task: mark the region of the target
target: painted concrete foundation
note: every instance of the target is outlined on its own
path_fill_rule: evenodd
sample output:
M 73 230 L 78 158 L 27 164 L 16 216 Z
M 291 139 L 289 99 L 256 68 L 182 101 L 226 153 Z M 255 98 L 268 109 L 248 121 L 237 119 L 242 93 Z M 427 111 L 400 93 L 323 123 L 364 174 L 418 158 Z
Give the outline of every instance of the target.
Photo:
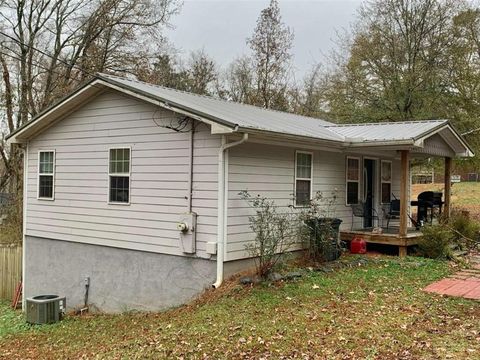
M 43 294 L 54 294 L 66 296 L 69 309 L 83 306 L 85 291 L 85 278 L 90 277 L 89 302 L 97 310 L 105 312 L 122 312 L 130 310 L 159 310 L 183 304 L 194 298 L 215 281 L 216 273 L 216 261 L 129 250 L 27 236 L 25 240 L 25 297 Z

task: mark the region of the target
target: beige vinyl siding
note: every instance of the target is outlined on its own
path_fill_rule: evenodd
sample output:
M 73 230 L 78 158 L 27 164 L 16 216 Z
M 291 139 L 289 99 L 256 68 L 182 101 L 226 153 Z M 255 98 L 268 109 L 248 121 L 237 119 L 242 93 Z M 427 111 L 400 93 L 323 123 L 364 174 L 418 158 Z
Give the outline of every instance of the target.
M 295 160 L 295 151 L 304 149 L 284 146 L 266 145 L 254 143 L 248 143 L 229 149 L 228 164 L 228 184 L 229 188 L 228 199 L 228 218 L 226 256 L 227 261 L 239 259 L 250 256 L 244 247 L 255 237 L 249 226 L 248 215 L 253 213 L 246 203 L 240 199 L 239 192 L 243 190 L 248 190 L 252 196 L 260 195 L 275 200 L 277 205 L 285 207 L 293 204 Z M 313 151 L 313 192 L 321 191 L 325 197 L 331 196 L 332 192 L 336 192 L 337 196 L 336 206 L 332 208 L 331 215 L 343 219 L 341 228 L 350 229 L 352 220 L 350 207 L 345 205 L 345 163 L 347 154 L 338 152 Z M 392 190 L 398 196 L 400 187 L 399 183 L 400 169 L 400 163 L 395 158 L 392 162 Z M 348 154 L 363 159 L 361 154 Z M 357 218 L 354 224 L 358 224 L 362 221 Z M 383 215 L 379 205 L 378 207 L 379 215 Z M 383 158 L 379 157 L 378 161 Z
M 116 92 L 110 91 L 99 96 L 45 131 L 29 143 L 27 228 L 27 235 L 170 254 L 180 255 L 176 225 L 181 213 L 187 212 L 189 144 L 190 133 L 186 132 L 176 132 L 162 126 L 175 125 L 179 115 Z M 197 256 L 209 257 L 205 252 L 205 242 L 216 241 L 217 221 L 217 155 L 221 140 L 220 136 L 211 135 L 208 125 L 197 124 L 194 144 L 193 211 L 198 213 L 197 236 Z M 108 204 L 108 148 L 131 147 L 131 164 L 130 205 Z M 55 201 L 37 200 L 37 173 L 38 151 L 44 149 L 56 150 Z
M 259 194 L 273 200 L 280 206 L 287 206 L 292 204 L 294 177 L 294 161 L 295 149 L 291 148 L 251 143 L 245 144 L 229 149 L 228 160 L 228 214 L 226 256 L 226 261 L 239 259 L 250 256 L 244 247 L 255 237 L 249 226 L 248 215 L 253 213 L 246 202 L 240 199 L 239 192 L 247 189 L 253 197 Z
M 305 149 L 248 143 L 229 150 L 229 195 L 227 251 L 227 260 L 233 260 L 248 256 L 244 246 L 255 237 L 249 226 L 248 215 L 252 213 L 247 204 L 239 198 L 238 191 L 247 190 L 254 196 L 258 194 L 275 200 L 277 205 L 286 207 L 293 204 L 295 169 L 295 151 Z M 313 192 L 322 191 L 325 196 L 330 196 L 332 191 L 337 188 L 338 199 L 337 206 L 333 209 L 333 214 L 349 222 L 350 218 L 350 208 L 345 207 L 345 170 L 344 166 L 345 154 L 330 152 L 305 150 L 313 152 Z
M 431 155 L 438 156 L 451 157 L 455 157 L 455 153 L 453 152 L 451 147 L 439 134 L 435 134 L 424 141 L 423 149 L 416 151 L 419 153 L 425 153 Z

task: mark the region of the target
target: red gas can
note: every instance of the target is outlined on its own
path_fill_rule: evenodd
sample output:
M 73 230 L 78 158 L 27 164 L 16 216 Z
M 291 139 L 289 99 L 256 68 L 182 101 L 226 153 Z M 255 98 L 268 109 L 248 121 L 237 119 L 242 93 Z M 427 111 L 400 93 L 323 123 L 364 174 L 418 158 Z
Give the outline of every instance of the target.
M 358 236 L 355 236 L 351 241 L 350 246 L 350 250 L 352 254 L 365 254 L 367 251 L 366 245 L 367 247 L 366 241 L 362 238 Z

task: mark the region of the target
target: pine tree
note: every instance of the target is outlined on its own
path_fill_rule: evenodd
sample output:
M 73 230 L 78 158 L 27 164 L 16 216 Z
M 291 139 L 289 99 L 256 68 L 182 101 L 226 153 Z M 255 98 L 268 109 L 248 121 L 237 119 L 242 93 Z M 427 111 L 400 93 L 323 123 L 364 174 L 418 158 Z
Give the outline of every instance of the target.
M 253 59 L 256 76 L 256 89 L 255 104 L 267 108 L 285 109 L 287 103 L 286 94 L 290 62 L 292 58 L 291 51 L 294 36 L 292 31 L 282 22 L 279 5 L 277 0 L 271 0 L 270 4 L 266 9 L 262 10 L 252 37 L 246 40 L 253 52 Z

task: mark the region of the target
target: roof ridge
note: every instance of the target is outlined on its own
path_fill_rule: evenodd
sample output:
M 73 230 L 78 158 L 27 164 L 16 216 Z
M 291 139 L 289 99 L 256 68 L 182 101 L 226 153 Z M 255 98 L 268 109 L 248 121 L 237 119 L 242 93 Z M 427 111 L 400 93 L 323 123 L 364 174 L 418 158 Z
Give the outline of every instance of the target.
M 102 73 L 95 74 L 100 78 L 104 77 L 130 81 L 158 88 L 188 95 L 226 103 L 240 105 L 253 108 L 267 112 L 272 112 L 291 115 L 313 120 L 322 121 L 333 125 L 321 125 L 325 127 L 329 127 L 337 124 L 333 123 L 333 122 L 318 118 L 294 113 L 292 112 L 284 111 L 273 109 L 268 109 L 258 106 L 235 101 L 228 100 L 207 95 L 194 93 L 164 86 L 143 81 L 136 79 L 131 79 L 119 76 Z
M 396 121 L 382 121 L 378 122 L 358 123 L 344 123 L 340 124 L 326 125 L 325 127 L 329 128 L 336 127 L 358 126 L 380 125 L 402 124 L 408 124 L 429 123 L 436 123 L 447 122 L 450 120 L 446 119 L 425 119 L 423 120 L 418 120 Z

